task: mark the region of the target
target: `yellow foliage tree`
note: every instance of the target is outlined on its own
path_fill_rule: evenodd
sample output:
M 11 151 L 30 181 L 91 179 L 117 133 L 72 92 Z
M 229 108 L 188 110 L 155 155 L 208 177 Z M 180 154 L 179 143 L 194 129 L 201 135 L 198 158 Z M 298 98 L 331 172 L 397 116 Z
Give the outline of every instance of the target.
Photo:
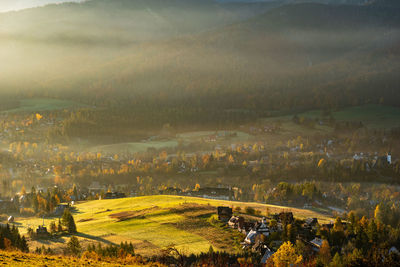
M 323 159 L 320 159 L 319 163 L 318 161 L 318 167 L 323 167 L 326 161 L 324 160 L 326 159 L 321 158 Z
M 25 186 L 22 186 L 22 188 L 20 194 L 22 195 L 26 195 L 26 191 Z
M 194 190 L 196 191 L 200 189 L 200 185 L 198 183 L 195 185 L 195 189 Z
M 40 121 L 43 117 L 41 114 L 37 113 L 36 112 L 36 117 L 37 121 Z
M 322 263 L 326 266 L 330 263 L 332 259 L 330 250 L 330 246 L 327 240 L 323 240 L 322 245 L 319 252 L 319 257 Z
M 275 266 L 278 267 L 284 267 L 300 265 L 303 259 L 302 256 L 297 254 L 295 248 L 292 243 L 289 241 L 281 245 L 279 249 L 277 251 L 273 256 L 273 261 Z

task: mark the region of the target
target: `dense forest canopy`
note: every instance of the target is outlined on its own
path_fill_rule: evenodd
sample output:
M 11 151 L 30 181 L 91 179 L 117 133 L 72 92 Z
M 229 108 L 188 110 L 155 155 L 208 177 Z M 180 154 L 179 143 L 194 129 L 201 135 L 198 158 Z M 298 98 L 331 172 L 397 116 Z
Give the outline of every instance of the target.
M 243 12 L 243 5 L 221 4 L 211 1 L 155 1 L 98 0 L 75 4 L 52 5 L 45 7 L 1 15 L 0 37 L 2 41 L 2 93 L 17 92 L 18 97 L 38 96 L 77 99 L 91 105 L 121 108 L 138 106 L 142 109 L 162 105 L 166 108 L 184 106 L 188 103 L 204 112 L 208 108 L 261 110 L 319 108 L 326 106 L 330 108 L 367 103 L 377 103 L 383 98 L 387 103 L 396 105 L 398 101 L 396 76 L 399 70 L 398 48 L 399 9 L 383 5 L 333 6 L 318 4 L 294 4 L 272 9 L 276 3 L 248 4 Z M 376 90 L 377 82 L 381 88 Z

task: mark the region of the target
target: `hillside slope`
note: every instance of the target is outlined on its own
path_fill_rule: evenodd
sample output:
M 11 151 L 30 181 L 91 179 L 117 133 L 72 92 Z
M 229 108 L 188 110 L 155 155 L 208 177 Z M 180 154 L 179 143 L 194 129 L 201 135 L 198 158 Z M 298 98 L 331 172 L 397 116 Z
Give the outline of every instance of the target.
M 272 110 L 289 109 L 333 108 L 370 103 L 380 103 L 383 98 L 384 103 L 398 105 L 399 95 L 397 74 L 400 70 L 400 12 L 395 8 L 377 5 L 355 6 L 348 5 L 292 4 L 279 7 L 243 22 L 241 18 L 256 14 L 254 10 L 242 13 L 239 8 L 233 9 L 212 1 L 178 0 L 159 1 L 95 0 L 80 4 L 67 4 L 22 11 L 12 16 L 8 14 L 0 17 L 0 54 L 7 63 L 0 75 L 2 88 L 27 94 L 77 99 L 91 105 L 123 109 L 122 114 L 143 114 L 143 121 L 178 124 L 180 120 L 206 122 L 216 117 L 206 113 L 221 114 L 231 109 L 251 111 L 260 117 Z M 129 123 L 142 125 L 139 121 Z
M 212 0 L 170 0 L 166 1 L 156 0 L 92 0 L 79 3 L 66 3 L 35 8 L 14 12 L 0 14 L 0 37 L 17 41 L 42 42 L 69 45 L 126 45 L 145 40 L 154 40 L 162 38 L 168 38 L 184 34 L 191 34 L 207 30 L 231 23 L 236 22 L 267 10 L 272 4 L 243 4 L 239 6 L 220 4 Z
M 181 101 L 191 100 L 194 105 L 202 106 L 205 101 L 213 107 L 228 108 L 242 108 L 262 110 L 266 107 L 273 109 L 281 107 L 327 105 L 326 101 L 315 101 L 312 95 L 316 89 L 319 94 L 337 95 L 345 83 L 347 88 L 351 88 L 355 100 L 364 96 L 361 92 L 365 87 L 361 80 L 383 79 L 375 77 L 381 74 L 386 75 L 385 79 L 390 93 L 398 80 L 392 78 L 399 70 L 399 16 L 394 10 L 368 7 L 342 6 L 331 6 L 315 4 L 302 4 L 281 7 L 248 21 L 197 35 L 159 42 L 145 43 L 132 52 L 92 69 L 87 69 L 79 73 L 72 79 L 61 78 L 42 85 L 52 88 L 60 84 L 65 91 L 69 88 L 85 88 L 88 97 L 105 94 L 112 98 L 121 93 L 136 105 L 142 105 L 143 99 L 137 97 L 151 95 L 151 100 L 161 105 L 168 105 L 168 99 L 175 105 Z M 382 93 L 386 90 L 378 91 L 375 86 L 370 94 Z
M 34 266 L 50 266 L 54 267 L 85 266 L 95 266 L 93 267 L 102 266 L 110 266 L 114 267 L 121 266 L 151 266 L 144 264 L 119 264 L 114 261 L 99 261 L 80 259 L 76 258 L 72 258 L 65 256 L 53 256 L 32 254 L 16 252 L 8 252 L 0 249 L 0 265 L 7 266 L 19 267 Z
M 316 217 L 322 222 L 329 222 L 331 218 L 313 211 L 271 205 L 213 200 L 189 197 L 159 195 L 157 196 L 150 196 L 109 200 L 89 201 L 76 205 L 77 211 L 74 216 L 79 234 L 83 244 L 90 242 L 119 243 L 123 241 L 133 242 L 136 252 L 142 255 L 153 255 L 158 253 L 160 248 L 164 248 L 172 244 L 186 253 L 192 253 L 207 252 L 211 244 L 217 250 L 232 252 L 237 252 L 241 249 L 239 243 L 243 237 L 236 231 L 222 227 L 218 223 L 214 224 L 210 218 L 216 214 L 216 206 L 221 205 L 239 207 L 243 210 L 248 206 L 258 209 L 264 214 L 268 211 L 272 213 L 287 210 L 293 211 L 294 215 L 299 218 Z M 17 222 L 22 224 L 20 230 L 24 233 L 28 225 L 42 224 L 42 218 L 16 218 Z M 46 225 L 57 218 L 44 219 Z M 51 245 L 56 249 L 61 244 L 57 242 Z M 41 246 L 41 243 L 31 243 L 31 246 Z

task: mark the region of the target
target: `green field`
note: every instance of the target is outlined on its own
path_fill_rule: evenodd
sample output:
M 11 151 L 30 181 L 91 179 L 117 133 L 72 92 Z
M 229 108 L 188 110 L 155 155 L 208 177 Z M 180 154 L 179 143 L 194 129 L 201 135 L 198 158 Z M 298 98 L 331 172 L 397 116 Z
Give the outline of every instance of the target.
M 332 116 L 339 121 L 362 121 L 365 126 L 372 128 L 389 128 L 396 127 L 400 126 L 400 108 L 390 106 L 378 105 L 374 105 L 366 105 L 347 108 L 340 110 L 332 112 Z M 312 111 L 300 114 L 306 117 L 314 118 L 321 117 L 321 110 Z
M 140 142 L 120 143 L 116 144 L 106 145 L 92 147 L 88 150 L 91 152 L 115 153 L 123 153 L 130 152 L 128 153 L 144 152 L 148 150 L 150 148 L 158 149 L 165 148 L 172 148 L 177 146 L 178 145 L 178 141 L 174 140 L 168 140 L 166 141 L 152 141 Z
M 390 106 L 376 105 L 367 105 L 351 107 L 331 112 L 333 118 L 337 121 L 349 121 L 362 122 L 366 128 L 384 128 L 389 129 L 395 127 L 400 127 L 400 108 Z M 292 115 L 279 116 L 267 118 L 262 120 L 263 123 L 272 124 L 278 122 L 281 124 L 281 135 L 293 135 L 304 134 L 308 135 L 316 133 L 331 133 L 334 129 L 326 125 L 320 125 L 316 124 L 314 128 L 311 128 L 293 123 L 292 119 L 295 114 L 290 114 Z M 297 117 L 303 117 L 313 119 L 322 118 L 322 110 L 313 110 L 301 113 L 297 113 Z
M 175 196 L 158 195 L 151 196 L 106 200 L 99 200 L 80 203 L 76 205 L 77 210 L 74 215 L 78 230 L 83 242 L 99 241 L 105 243 L 114 243 L 118 244 L 122 241 L 129 241 L 134 244 L 137 252 L 144 255 L 155 255 L 160 249 L 172 244 L 186 253 L 197 253 L 207 251 L 211 244 L 215 249 L 233 252 L 238 251 L 234 244 L 240 242 L 242 238 L 238 232 L 210 223 L 209 218 L 216 213 L 216 206 L 222 205 L 234 207 L 239 206 L 243 209 L 247 206 L 251 206 L 265 214 L 267 210 L 272 213 L 284 210 L 293 212 L 297 218 L 317 217 L 322 222 L 327 222 L 333 219 L 328 216 L 312 211 L 264 204 L 211 200 L 199 198 Z M 35 227 L 43 222 L 41 218 L 15 218 L 22 234 L 26 232 L 28 226 Z M 64 244 L 66 240 L 53 244 L 45 245 L 57 246 Z M 57 218 L 44 219 L 46 225 Z M 31 246 L 41 246 L 41 243 L 31 243 Z
M 195 132 L 187 132 L 176 135 L 176 138 L 165 140 L 148 140 L 140 142 L 133 142 L 121 143 L 106 145 L 95 146 L 88 149 L 91 152 L 116 153 L 131 153 L 144 152 L 151 148 L 158 149 L 169 148 L 173 148 L 177 147 L 180 142 L 187 143 L 201 140 L 203 138 L 216 134 L 222 134 L 226 131 L 197 131 Z M 235 130 L 236 136 L 232 137 L 222 137 L 218 141 L 222 140 L 239 141 L 247 141 L 252 136 L 246 133 Z
M 213 135 L 220 135 L 220 137 L 223 137 L 225 133 L 226 134 L 228 135 L 232 133 L 236 133 L 236 136 L 226 138 L 236 141 L 246 141 L 252 136 L 244 132 L 238 131 L 196 131 L 192 132 L 185 132 L 177 135 L 177 139 L 178 138 L 191 141 L 194 140 L 204 138 Z
M 36 112 L 56 110 L 67 109 L 86 107 L 89 106 L 76 102 L 72 101 L 55 99 L 47 98 L 34 98 L 32 99 L 24 99 L 20 101 L 19 107 L 1 112 L 2 113 L 7 113 L 30 112 Z

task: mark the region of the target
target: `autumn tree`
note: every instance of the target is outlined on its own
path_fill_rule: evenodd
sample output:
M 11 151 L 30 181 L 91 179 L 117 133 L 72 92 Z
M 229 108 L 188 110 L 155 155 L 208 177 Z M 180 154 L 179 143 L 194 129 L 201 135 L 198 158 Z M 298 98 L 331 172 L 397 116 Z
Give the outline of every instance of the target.
M 295 265 L 301 263 L 303 259 L 302 256 L 297 254 L 295 248 L 290 241 L 288 241 L 281 245 L 280 247 L 273 256 L 273 261 L 275 266 L 280 267 L 287 267 Z
M 334 267 L 339 267 L 343 266 L 341 256 L 340 257 L 339 253 L 336 253 L 332 260 L 332 261 L 329 266 Z
M 382 204 L 378 204 L 375 209 L 374 213 L 374 217 L 377 222 L 384 223 L 386 222 L 386 215 L 385 208 Z
M 62 217 L 62 221 L 63 225 L 67 227 L 67 231 L 70 233 L 76 233 L 77 231 L 76 225 L 73 217 L 69 209 L 65 209 Z
M 323 240 L 321 247 L 319 251 L 318 260 L 326 266 L 327 265 L 331 262 L 332 257 L 331 256 L 330 246 L 328 241 L 327 240 Z
M 333 245 L 337 246 L 341 246 L 343 244 L 345 237 L 343 225 L 341 220 L 340 217 L 337 217 L 334 224 L 333 228 L 331 232 L 332 241 Z
M 57 232 L 57 229 L 56 224 L 53 220 L 50 224 L 50 232 L 53 233 Z
M 82 249 L 79 241 L 77 237 L 73 236 L 72 236 L 69 241 L 67 245 L 68 250 L 70 254 L 77 256 L 80 254 Z
M 63 231 L 62 224 L 60 219 L 59 217 L 57 228 L 57 232 L 62 232 Z

